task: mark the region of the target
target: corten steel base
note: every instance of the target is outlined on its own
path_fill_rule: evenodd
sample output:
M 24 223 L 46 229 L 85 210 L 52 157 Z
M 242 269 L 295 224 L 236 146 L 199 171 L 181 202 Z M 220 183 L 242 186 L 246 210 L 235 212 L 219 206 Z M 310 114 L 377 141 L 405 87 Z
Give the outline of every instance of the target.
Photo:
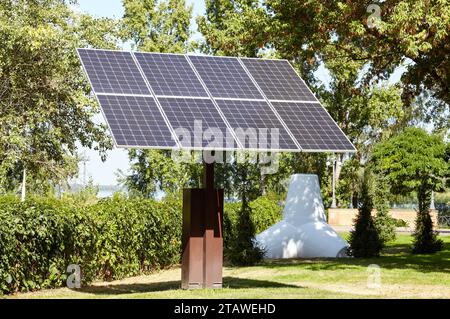
M 209 288 L 222 288 L 223 241 L 222 232 L 223 202 L 224 195 L 223 190 L 213 188 L 214 176 L 212 163 L 205 165 L 205 176 L 204 180 L 205 188 L 201 189 L 185 189 L 183 193 L 183 232 L 182 245 L 183 249 L 182 256 L 182 289 Z

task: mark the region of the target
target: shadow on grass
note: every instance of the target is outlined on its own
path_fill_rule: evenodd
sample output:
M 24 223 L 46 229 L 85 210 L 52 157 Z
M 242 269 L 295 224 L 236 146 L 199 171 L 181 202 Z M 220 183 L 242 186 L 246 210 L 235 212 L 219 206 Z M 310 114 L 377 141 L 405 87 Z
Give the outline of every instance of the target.
M 415 255 L 411 253 L 411 244 L 393 244 L 385 248 L 380 257 L 374 258 L 340 258 L 294 259 L 282 259 L 265 261 L 262 265 L 267 268 L 281 268 L 298 267 L 310 270 L 331 270 L 354 269 L 363 266 L 367 266 L 371 264 L 377 264 L 383 268 L 388 269 L 410 269 L 421 272 L 433 272 L 450 273 L 450 242 L 446 240 L 443 250 L 434 254 L 421 254 Z
M 179 290 L 181 286 L 181 281 L 168 281 L 164 282 L 145 283 L 141 284 L 137 283 L 127 284 L 113 284 L 98 286 L 90 286 L 75 290 L 79 292 L 101 295 L 116 295 L 138 293 L 159 292 L 171 290 Z M 223 277 L 223 287 L 226 288 L 236 289 L 259 288 L 303 288 L 298 286 L 276 282 L 232 277 Z

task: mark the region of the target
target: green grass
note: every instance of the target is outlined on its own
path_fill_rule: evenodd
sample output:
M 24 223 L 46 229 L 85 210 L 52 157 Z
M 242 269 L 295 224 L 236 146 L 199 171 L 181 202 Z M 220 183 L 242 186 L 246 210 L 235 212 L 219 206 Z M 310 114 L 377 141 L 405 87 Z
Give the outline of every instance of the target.
M 224 288 L 219 290 L 196 290 L 186 291 L 180 289 L 180 268 L 175 268 L 162 271 L 153 275 L 136 277 L 108 283 L 99 283 L 77 290 L 72 290 L 65 288 L 9 296 L 15 298 L 218 298 L 222 299 L 227 298 L 450 298 L 450 236 L 442 237 L 445 243 L 445 250 L 433 255 L 411 255 L 410 250 L 412 237 L 408 235 L 399 235 L 396 241 L 388 246 L 380 258 L 362 259 L 345 258 L 341 259 L 286 260 L 269 261 L 253 267 L 224 267 Z M 377 288 L 367 288 L 368 274 L 367 267 L 372 264 L 381 266 L 381 286 Z

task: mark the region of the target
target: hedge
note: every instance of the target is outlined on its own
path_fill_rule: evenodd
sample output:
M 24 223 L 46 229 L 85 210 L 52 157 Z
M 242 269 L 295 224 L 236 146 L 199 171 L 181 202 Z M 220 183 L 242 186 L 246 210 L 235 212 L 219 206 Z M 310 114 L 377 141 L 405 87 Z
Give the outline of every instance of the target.
M 180 261 L 181 233 L 181 207 L 178 202 L 158 202 L 150 200 L 136 199 L 131 200 L 116 196 L 114 198 L 102 200 L 93 205 L 87 206 L 77 205 L 68 201 L 44 198 L 33 198 L 21 204 L 15 197 L 0 197 L 0 292 L 7 293 L 57 287 L 65 284 L 67 277 L 66 270 L 68 265 L 75 264 L 80 265 L 83 285 L 95 279 L 112 280 L 143 273 L 175 264 Z
M 67 278 L 66 268 L 71 264 L 79 265 L 82 273 L 82 284 L 86 285 L 96 279 L 105 280 L 112 280 L 149 272 L 180 263 L 181 243 L 182 211 L 181 202 L 176 200 L 155 201 L 146 199 L 128 199 L 117 195 L 88 205 L 65 199 L 34 197 L 22 203 L 15 196 L 0 196 L 0 294 L 49 288 L 64 286 Z M 258 233 L 281 219 L 281 207 L 267 197 L 261 197 L 250 204 L 252 209 L 251 218 Z M 241 203 L 225 203 L 224 232 L 225 255 L 229 249 L 229 243 L 235 238 L 238 231 L 236 225 Z

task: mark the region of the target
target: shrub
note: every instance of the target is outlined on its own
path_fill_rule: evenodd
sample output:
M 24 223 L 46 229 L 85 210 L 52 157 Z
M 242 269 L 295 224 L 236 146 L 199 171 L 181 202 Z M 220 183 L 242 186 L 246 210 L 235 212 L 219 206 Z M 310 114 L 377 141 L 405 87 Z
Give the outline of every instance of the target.
M 181 206 L 178 201 L 168 202 L 157 202 L 152 200 L 138 199 L 129 200 L 119 196 L 102 200 L 88 206 L 78 205 L 72 201 L 47 198 L 30 198 L 22 204 L 16 197 L 0 197 L 0 291 L 6 293 L 56 287 L 64 284 L 67 277 L 66 272 L 67 266 L 71 264 L 79 264 L 82 272 L 82 283 L 87 284 L 96 278 L 107 279 L 116 279 L 169 266 L 179 262 L 181 246 Z
M 260 260 L 262 256 L 262 251 L 258 247 L 254 247 L 253 239 L 254 235 L 260 233 L 282 219 L 282 207 L 278 205 L 276 200 L 266 196 L 262 196 L 253 201 L 242 211 L 242 202 L 230 203 L 225 203 L 224 212 L 224 229 L 223 233 L 224 239 L 224 251 L 225 259 L 230 262 L 236 264 L 253 264 Z
M 396 227 L 395 223 L 395 219 L 390 215 L 390 208 L 389 197 L 390 193 L 389 186 L 387 179 L 383 176 L 378 175 L 375 182 L 375 188 L 373 193 L 374 201 L 374 206 L 377 211 L 374 221 L 375 226 L 377 230 L 381 241 L 384 247 L 389 241 L 394 241 L 396 237 L 395 229 Z
M 370 175 L 368 171 L 366 171 L 362 181 L 358 214 L 355 220 L 354 230 L 351 231 L 349 243 L 350 245 L 350 255 L 363 258 L 380 256 L 379 255 L 383 245 L 381 241 L 373 220 L 371 214 L 373 207 L 372 199 L 370 195 L 369 187 L 370 183 Z
M 416 227 L 413 236 L 414 237 L 413 244 L 413 253 L 419 254 L 430 253 L 434 253 L 443 249 L 443 241 L 437 237 L 437 233 L 433 229 L 433 225 L 432 220 L 430 215 L 431 191 L 425 186 L 420 186 L 418 192 L 418 199 L 419 205 L 417 213 L 416 223 Z
M 264 253 L 254 242 L 255 230 L 251 217 L 251 210 L 250 206 L 243 202 L 240 209 L 233 238 L 229 242 L 229 246 L 227 250 L 227 258 L 230 263 L 236 265 L 253 265 L 260 261 L 263 257 Z

